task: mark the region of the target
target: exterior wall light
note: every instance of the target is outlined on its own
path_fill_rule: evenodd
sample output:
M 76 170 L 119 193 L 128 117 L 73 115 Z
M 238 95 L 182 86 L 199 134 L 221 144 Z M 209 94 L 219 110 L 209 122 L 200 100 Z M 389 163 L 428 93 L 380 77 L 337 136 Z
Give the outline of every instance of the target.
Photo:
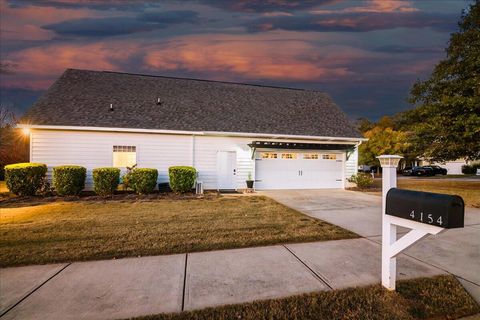
M 30 134 L 30 128 L 26 127 L 24 127 L 23 129 L 22 127 L 22 132 L 25 136 L 29 136 Z
M 398 155 L 382 155 L 375 158 L 379 159 L 381 167 L 394 168 L 396 168 L 403 157 Z

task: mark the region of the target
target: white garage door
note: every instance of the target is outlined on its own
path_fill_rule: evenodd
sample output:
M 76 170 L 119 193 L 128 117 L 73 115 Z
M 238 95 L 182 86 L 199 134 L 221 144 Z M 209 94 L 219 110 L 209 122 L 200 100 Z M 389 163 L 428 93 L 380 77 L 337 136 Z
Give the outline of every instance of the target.
M 287 150 L 279 152 L 257 152 L 256 157 L 255 169 L 256 173 L 255 180 L 256 189 L 310 189 L 333 188 L 343 188 L 343 171 L 344 165 L 343 158 L 343 154 L 339 153 L 299 152 L 292 152 Z

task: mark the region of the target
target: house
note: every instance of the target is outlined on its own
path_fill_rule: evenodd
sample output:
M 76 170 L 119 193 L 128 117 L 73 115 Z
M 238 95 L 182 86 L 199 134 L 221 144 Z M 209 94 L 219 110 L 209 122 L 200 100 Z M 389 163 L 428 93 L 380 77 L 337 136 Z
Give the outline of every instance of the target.
M 462 168 L 464 165 L 468 165 L 468 162 L 464 159 L 458 159 L 454 161 L 440 162 L 430 162 L 425 160 L 420 163 L 423 165 L 427 165 L 425 166 L 432 165 L 437 165 L 443 168 L 447 169 L 447 174 L 452 175 L 462 175 Z
M 202 182 L 205 189 L 242 189 L 249 175 L 255 179 L 255 188 L 263 189 L 343 188 L 347 178 L 357 171 L 357 147 L 364 140 L 342 111 L 326 94 L 315 91 L 213 81 L 100 71 L 68 69 L 24 115 L 19 126 L 30 132 L 30 162 L 47 163 L 50 175 L 52 166 L 68 164 L 82 165 L 87 168 L 87 189 L 92 187 L 92 168 L 111 166 L 122 168 L 136 164 L 140 167 L 158 168 L 160 182 L 168 182 L 168 167 L 175 165 L 190 165 L 198 169 L 198 181 Z

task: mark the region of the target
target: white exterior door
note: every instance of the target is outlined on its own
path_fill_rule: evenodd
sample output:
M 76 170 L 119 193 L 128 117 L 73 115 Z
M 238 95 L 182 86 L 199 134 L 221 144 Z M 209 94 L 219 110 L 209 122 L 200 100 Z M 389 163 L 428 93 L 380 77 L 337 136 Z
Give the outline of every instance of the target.
M 217 172 L 218 190 L 236 190 L 236 161 L 237 163 L 236 156 L 236 151 L 219 151 L 217 154 Z
M 292 152 L 287 150 L 276 152 L 258 152 L 256 158 L 256 189 L 312 189 L 335 188 L 343 188 L 344 184 L 344 156 L 342 153 L 300 152 Z

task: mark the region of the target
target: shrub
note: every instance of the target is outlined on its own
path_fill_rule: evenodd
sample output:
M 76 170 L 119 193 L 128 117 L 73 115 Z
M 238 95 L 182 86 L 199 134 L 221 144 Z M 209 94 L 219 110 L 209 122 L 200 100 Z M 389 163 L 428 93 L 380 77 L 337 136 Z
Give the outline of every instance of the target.
M 123 186 L 123 189 L 126 190 L 132 187 L 130 185 L 130 180 L 131 174 L 135 169 L 137 166 L 137 164 L 136 164 L 131 167 L 126 167 L 127 171 L 122 177 L 121 180 L 122 180 L 121 182 Z
M 5 178 L 8 189 L 13 193 L 20 196 L 26 196 L 35 195 L 44 183 L 46 179 L 47 166 L 45 164 L 37 163 L 18 163 L 5 166 Z
M 153 192 L 157 182 L 158 174 L 158 170 L 150 168 L 137 168 L 132 170 L 129 174 L 128 179 L 128 185 L 138 194 L 147 194 Z
M 106 167 L 104 168 L 97 168 L 93 170 L 93 174 L 94 190 L 98 195 L 103 196 L 108 196 L 113 195 L 118 186 L 120 178 L 120 169 L 111 167 Z
M 191 191 L 194 185 L 197 171 L 194 167 L 186 166 L 173 166 L 169 168 L 169 182 L 171 189 L 175 192 L 185 193 Z
M 358 188 L 362 189 L 371 187 L 373 184 L 373 179 L 370 174 L 362 173 L 357 174 L 359 175 L 354 175 L 349 178 L 348 181 L 354 183 L 356 183 Z
M 462 173 L 465 174 L 476 174 L 477 169 L 480 169 L 480 163 L 474 163 L 476 164 L 468 165 L 463 165 L 462 168 Z
M 64 196 L 65 195 L 77 195 L 83 190 L 85 186 L 86 172 L 86 168 L 81 166 L 73 165 L 65 165 L 63 166 L 58 166 L 53 168 L 53 182 L 54 188 L 58 195 Z

